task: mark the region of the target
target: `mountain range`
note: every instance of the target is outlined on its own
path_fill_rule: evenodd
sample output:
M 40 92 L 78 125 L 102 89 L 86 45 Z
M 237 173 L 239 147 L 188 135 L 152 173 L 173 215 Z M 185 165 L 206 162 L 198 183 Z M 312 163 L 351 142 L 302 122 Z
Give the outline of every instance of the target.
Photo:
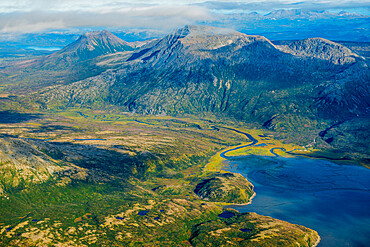
M 275 44 L 262 36 L 244 34 L 233 30 L 203 26 L 186 26 L 160 39 L 149 42 L 141 47 L 120 56 L 119 65 L 115 64 L 115 68 L 107 70 L 99 75 L 65 85 L 45 89 L 36 96 L 49 107 L 60 109 L 67 107 L 114 107 L 119 110 L 143 114 L 175 115 L 209 113 L 233 118 L 275 130 L 284 131 L 301 129 L 307 131 L 314 131 L 340 122 L 353 121 L 359 119 L 368 118 L 370 106 L 369 93 L 369 64 L 367 59 L 342 45 L 322 38 L 313 38 L 280 44 Z M 46 58 L 74 56 L 70 49 L 82 42 L 83 38 Z M 124 48 L 128 47 L 127 43 L 120 43 Z M 117 54 L 113 60 L 117 63 Z M 109 59 L 103 63 L 110 64 Z
M 262 35 L 272 40 L 293 40 L 314 37 L 323 37 L 327 39 L 338 41 L 348 41 L 369 42 L 369 16 L 353 13 L 343 11 L 339 12 L 319 10 L 297 9 L 278 9 L 265 14 L 256 12 L 218 13 L 214 13 L 214 18 L 208 21 L 197 21 L 194 25 L 206 25 L 220 27 L 231 27 L 236 30 L 245 33 Z M 10 47 L 25 49 L 30 46 L 50 47 L 63 47 L 77 40 L 81 34 L 87 31 L 90 32 L 91 28 L 78 28 L 76 29 L 54 30 L 32 33 L 16 34 L 8 34 L 0 35 L 0 54 L 8 51 Z M 160 38 L 171 30 L 160 28 L 138 28 L 115 28 L 114 33 L 120 38 L 130 42 L 139 41 L 155 38 Z M 213 5 L 209 2 L 204 4 Z
M 293 133 L 298 130 L 302 135 L 289 137 L 310 145 L 318 134 L 326 129 L 327 136 L 320 136 L 322 146 L 343 149 L 351 153 L 368 153 L 368 147 L 366 143 L 370 100 L 368 46 L 350 44 L 356 51 L 350 49 L 344 45 L 321 38 L 311 38 L 295 41 L 273 42 L 262 36 L 246 34 L 229 29 L 206 26 L 186 26 L 159 39 L 133 43 L 126 42 L 107 31 L 86 33 L 77 40 L 64 48 L 50 55 L 27 61 L 18 62 L 6 68 L 2 73 L 9 78 L 15 78 L 19 84 L 10 84 L 14 92 L 20 89 L 38 91 L 25 98 L 33 97 L 31 102 L 40 102 L 42 109 L 65 109 L 71 107 L 115 109 L 119 111 L 141 114 L 166 115 L 180 116 L 186 114 L 213 114 L 242 121 L 282 133 Z M 361 134 L 349 145 L 344 145 L 343 136 L 354 132 L 349 126 L 354 126 Z M 340 131 L 341 124 L 347 125 L 345 129 Z M 25 79 L 19 82 L 20 77 Z
M 335 13 L 324 10 L 313 10 L 293 9 L 279 9 L 281 10 L 276 10 L 264 15 L 265 18 L 274 19 L 308 19 L 306 18 L 313 19 L 319 19 L 338 18 L 342 17 L 357 18 L 365 18 L 368 16 L 357 14 L 351 13 L 345 12 L 347 11 L 342 11 L 338 13 Z
M 221 106 L 223 100 L 215 95 L 225 92 L 225 97 L 239 90 L 248 83 L 258 87 L 265 85 L 271 90 L 276 89 L 306 86 L 308 84 L 320 85 L 325 82 L 331 81 L 330 85 L 336 85 L 338 89 L 350 77 L 357 77 L 351 83 L 367 82 L 367 62 L 365 58 L 358 55 L 342 45 L 320 38 L 309 39 L 293 42 L 288 45 L 275 45 L 265 37 L 246 35 L 232 30 L 198 26 L 187 26 L 163 38 L 152 42 L 131 53 L 119 69 L 106 72 L 96 78 L 88 79 L 89 83 L 97 82 L 104 77 L 114 77 L 112 82 L 104 84 L 109 92 L 109 96 L 104 100 L 112 104 L 121 105 L 137 112 L 146 113 L 156 113 L 168 109 L 156 101 L 156 105 L 146 106 L 150 101 L 145 100 L 141 103 L 140 97 L 149 97 L 153 90 L 166 91 L 173 87 L 183 88 L 191 84 L 195 87 L 203 87 L 207 86 L 207 90 L 201 90 L 205 97 L 209 99 L 216 97 L 207 109 L 226 112 L 229 108 L 228 104 Z M 363 107 L 367 108 L 366 99 L 359 95 L 355 102 L 342 102 L 338 95 L 331 94 L 332 102 L 342 106 L 346 106 L 345 114 L 361 115 Z M 49 56 L 45 60 L 57 57 L 64 57 L 68 60 L 75 56 L 74 47 L 82 45 L 77 41 L 64 49 Z M 124 91 L 131 87 L 140 88 L 146 88 L 145 95 L 141 94 L 134 96 L 131 103 L 126 97 L 131 93 Z M 64 90 L 72 89 L 77 85 L 86 84 L 86 80 L 65 86 Z M 79 97 L 73 96 L 74 100 L 68 104 L 80 104 Z M 92 95 L 83 99 L 93 101 Z M 134 77 L 130 75 L 140 72 L 140 76 Z M 181 112 L 181 109 L 174 108 L 174 112 Z M 321 95 L 321 101 L 329 95 Z M 250 101 L 241 98 L 241 102 Z M 247 105 L 240 105 L 244 109 Z M 196 111 L 201 109 L 193 107 Z M 190 94 L 186 92 L 183 96 Z M 87 56 L 82 53 L 82 57 Z
M 293 40 L 317 37 L 321 37 L 332 40 L 340 41 L 345 40 L 363 42 L 369 42 L 368 29 L 369 31 L 369 16 L 351 13 L 343 11 L 338 13 L 321 10 L 289 9 L 279 9 L 266 14 L 262 14 L 255 12 L 245 13 L 221 14 L 214 20 L 203 23 L 203 24 L 220 27 L 232 27 L 241 32 L 245 33 L 262 35 L 272 40 Z

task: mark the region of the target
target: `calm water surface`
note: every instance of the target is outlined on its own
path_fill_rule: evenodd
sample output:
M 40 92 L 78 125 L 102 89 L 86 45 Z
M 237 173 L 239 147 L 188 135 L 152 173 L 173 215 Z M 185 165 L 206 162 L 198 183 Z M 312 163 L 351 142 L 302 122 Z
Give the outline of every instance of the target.
M 338 164 L 325 160 L 302 158 L 265 157 L 248 156 L 243 158 L 229 160 L 227 170 L 240 173 L 247 177 L 255 185 L 256 196 L 250 205 L 232 207 L 242 212 L 254 212 L 305 226 L 317 230 L 322 239 L 319 246 L 324 247 L 355 246 L 370 246 L 370 169 L 349 164 Z

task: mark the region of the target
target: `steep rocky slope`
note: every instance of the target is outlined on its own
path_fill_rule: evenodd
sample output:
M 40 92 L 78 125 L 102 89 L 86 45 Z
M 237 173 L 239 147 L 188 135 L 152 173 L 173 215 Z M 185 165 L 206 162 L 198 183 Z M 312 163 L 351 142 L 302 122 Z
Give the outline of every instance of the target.
M 285 51 L 294 55 L 299 56 L 304 58 L 309 57 L 330 61 L 332 63 L 341 65 L 354 63 L 359 56 L 346 47 L 334 42 L 325 39 L 319 38 L 308 38 L 310 39 L 301 40 L 291 43 Z

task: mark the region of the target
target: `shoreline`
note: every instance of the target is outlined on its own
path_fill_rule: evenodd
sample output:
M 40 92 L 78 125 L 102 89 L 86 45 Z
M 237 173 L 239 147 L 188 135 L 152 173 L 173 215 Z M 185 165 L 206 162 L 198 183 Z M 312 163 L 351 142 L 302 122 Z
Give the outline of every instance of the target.
M 226 161 L 233 156 L 226 156 L 226 153 L 242 148 L 250 146 L 253 147 L 257 142 L 258 144 L 258 140 L 254 139 L 251 135 L 234 129 L 229 128 L 225 128 L 227 129 L 235 131 L 240 134 L 243 134 L 247 136 L 252 142 L 253 143 L 245 144 L 241 144 L 235 147 L 231 147 L 219 152 L 215 155 L 224 160 L 220 160 L 218 164 L 217 164 L 215 168 L 219 168 L 219 172 L 231 172 L 226 170 L 225 171 L 225 166 L 224 162 Z M 250 198 L 248 203 L 242 204 L 229 203 L 224 206 L 223 205 L 223 209 L 228 209 L 228 206 L 244 206 L 248 205 L 252 203 L 255 196 L 256 196 L 256 192 L 254 190 L 255 186 L 242 174 L 240 173 L 236 173 L 242 175 L 253 187 L 253 191 L 254 193 Z M 307 228 L 314 231 L 317 235 L 317 239 L 316 242 L 310 247 L 317 247 L 321 241 L 321 237 L 315 229 Z M 275 157 L 279 157 L 281 155 L 278 155 L 273 152 L 271 152 L 275 149 L 279 149 L 294 156 L 297 154 L 292 153 L 288 153 L 296 150 L 294 150 L 286 152 L 284 149 L 286 148 L 281 148 L 277 147 L 279 148 L 274 148 L 270 151 Z M 207 169 L 208 164 L 206 164 L 205 169 L 211 172 L 213 171 Z M 229 208 L 238 211 L 240 214 L 240 211 L 236 209 L 232 208 Z M 237 172 L 233 172 L 231 173 L 235 173 Z M 305 155 L 301 155 L 304 156 L 305 158 Z M 298 156 L 300 156 L 299 153 Z
M 319 234 L 317 233 L 318 234 L 318 238 L 312 247 L 317 247 L 321 240 L 321 238 Z

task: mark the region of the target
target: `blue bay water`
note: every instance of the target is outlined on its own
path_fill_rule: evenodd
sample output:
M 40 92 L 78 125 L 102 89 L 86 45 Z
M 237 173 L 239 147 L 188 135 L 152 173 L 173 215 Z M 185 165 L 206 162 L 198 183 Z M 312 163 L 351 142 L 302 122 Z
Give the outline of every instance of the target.
M 317 231 L 322 239 L 319 246 L 324 247 L 355 246 L 370 246 L 370 170 L 364 167 L 346 163 L 334 163 L 330 161 L 317 159 L 301 158 L 266 157 L 249 156 L 238 159 L 229 160 L 226 170 L 243 174 L 255 187 L 256 196 L 253 200 L 252 204 L 243 206 L 232 206 L 241 212 L 254 212 L 308 227 Z

